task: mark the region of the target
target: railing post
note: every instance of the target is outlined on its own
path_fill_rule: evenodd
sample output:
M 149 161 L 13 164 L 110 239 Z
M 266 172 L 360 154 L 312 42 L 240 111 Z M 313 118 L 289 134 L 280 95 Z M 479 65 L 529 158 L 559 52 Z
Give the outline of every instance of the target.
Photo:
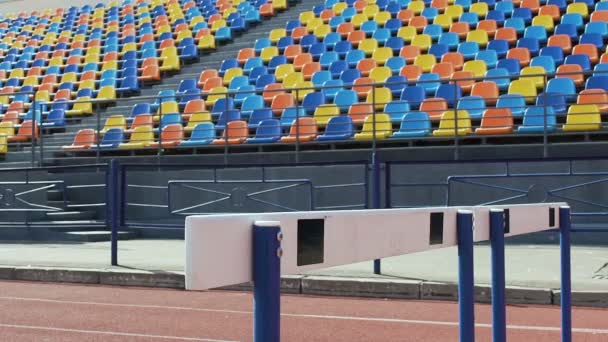
M 107 190 L 106 188 L 108 207 L 108 219 L 111 231 L 111 266 L 118 266 L 118 257 L 117 253 L 118 243 L 118 231 L 120 223 L 120 199 L 122 198 L 120 184 L 120 164 L 116 159 L 112 159 L 109 165 Z
M 543 94 L 544 99 L 543 104 L 543 157 L 547 158 L 548 154 L 548 140 L 547 123 L 548 125 L 547 118 L 547 106 L 548 95 L 546 91 L 544 91 Z M 543 85 L 543 89 L 547 90 L 547 76 L 546 73 L 543 79 L 544 83 Z
M 561 342 L 571 342 L 572 338 L 571 315 L 571 274 L 570 235 L 571 227 L 570 208 L 566 206 L 559 208 L 560 242 L 561 279 L 561 290 L 560 294 L 561 306 Z
M 101 129 L 101 120 L 99 110 L 99 106 L 98 102 L 94 101 L 93 101 L 92 105 L 94 109 L 94 111 L 96 118 L 96 123 L 97 127 L 96 134 L 96 163 L 100 163 L 100 155 Z
M 280 342 L 280 260 L 282 253 L 281 245 L 282 235 L 279 222 L 271 221 L 256 221 L 253 226 L 252 230 L 253 238 L 253 256 L 254 308 L 253 328 L 254 342 Z
M 459 210 L 457 214 L 458 255 L 458 265 L 459 263 L 458 278 L 459 282 L 458 287 L 459 317 L 459 338 L 460 342 L 472 342 L 475 340 L 474 311 L 474 274 L 473 251 L 473 212 L 466 210 Z
M 458 112 L 456 102 L 457 104 L 457 84 L 455 84 L 454 91 L 453 103 L 454 117 L 455 122 L 454 125 L 455 134 L 454 137 L 455 149 L 454 156 L 455 160 L 459 160 L 459 140 L 458 123 L 459 125 L 458 118 Z
M 491 291 L 492 315 L 492 330 L 493 342 L 506 342 L 506 318 L 505 295 L 505 243 L 504 239 L 505 227 L 505 212 L 501 209 L 490 209 L 490 231 L 491 253 L 491 261 L 492 283 Z
M 224 140 L 225 138 L 224 145 L 224 164 L 227 165 L 228 163 L 228 155 L 229 133 L 229 129 L 230 115 L 228 102 L 229 100 L 229 94 L 227 91 L 225 94 L 225 98 L 224 119 L 225 117 L 224 124 L 225 128 L 224 129 Z
M 381 167 L 379 158 L 377 152 L 373 152 L 372 157 L 372 178 L 373 184 L 372 201 L 372 205 L 373 209 L 380 209 L 381 203 Z M 373 266 L 374 270 L 374 274 L 381 274 L 381 259 L 375 259 Z
M 31 106 L 30 109 L 32 112 L 32 120 L 31 125 L 32 123 L 31 144 L 31 166 L 35 168 L 35 157 L 36 153 L 35 149 L 37 144 L 36 127 L 37 123 L 36 112 L 36 105 L 37 101 L 36 97 L 36 93 L 34 91 L 33 96 L 33 101 Z
M 294 125 L 295 123 L 297 130 L 296 128 L 295 155 L 296 163 L 299 163 L 299 153 L 300 133 L 301 127 L 299 121 L 300 117 L 299 112 L 299 88 L 295 88 L 295 104 L 296 118 L 294 122 L 291 124 Z

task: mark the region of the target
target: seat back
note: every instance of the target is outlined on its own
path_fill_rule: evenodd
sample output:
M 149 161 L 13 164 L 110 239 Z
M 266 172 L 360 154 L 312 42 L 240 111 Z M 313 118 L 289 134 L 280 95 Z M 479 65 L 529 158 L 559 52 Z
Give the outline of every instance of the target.
M 513 124 L 513 117 L 509 108 L 489 108 L 485 110 L 482 118 L 481 125 L 482 128 L 512 128 Z
M 129 142 L 134 143 L 146 143 L 153 142 L 154 140 L 154 134 L 153 130 L 152 125 L 145 125 L 141 126 L 135 127 L 131 135 Z M 142 115 L 143 116 L 138 116 L 138 118 L 144 116 Z
M 105 133 L 100 143 L 102 145 L 110 145 L 114 147 L 119 145 L 119 144 L 123 142 L 124 138 L 124 132 L 122 128 L 111 128 L 104 132 Z
M 470 132 L 471 128 L 471 121 L 467 110 L 459 110 L 455 111 L 451 110 L 444 112 L 441 117 L 439 128 L 441 130 L 451 130 L 455 132 L 456 128 L 460 131 L 461 130 Z
M 97 136 L 94 129 L 82 129 L 77 132 L 77 133 L 74 138 L 72 145 L 77 146 L 90 146 L 95 144 L 96 142 L 96 138 Z
M 163 128 L 160 136 L 160 140 L 161 144 L 165 143 L 174 142 L 181 142 L 184 136 L 183 131 L 183 126 L 180 124 L 168 124 Z

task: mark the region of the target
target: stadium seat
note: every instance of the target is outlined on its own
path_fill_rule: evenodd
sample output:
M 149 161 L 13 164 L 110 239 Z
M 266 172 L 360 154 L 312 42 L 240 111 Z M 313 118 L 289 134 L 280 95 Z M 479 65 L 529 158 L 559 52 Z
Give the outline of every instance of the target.
M 249 144 L 262 144 L 273 143 L 277 141 L 281 138 L 281 126 L 279 120 L 269 118 L 261 121 L 256 127 L 256 133 L 254 137 L 247 138 L 246 143 Z
M 458 135 L 466 135 L 471 133 L 471 121 L 468 112 L 465 110 L 458 110 L 456 111 L 450 110 L 444 112 L 441 116 L 439 128 L 433 131 L 433 136 L 442 137 L 448 137 Z
M 317 124 L 314 118 L 308 117 L 300 117 L 295 121 L 291 124 L 290 128 L 289 135 L 281 138 L 280 140 L 282 143 L 286 143 L 307 142 L 315 140 L 317 136 Z
M 579 92 L 577 99 L 577 104 L 593 104 L 597 105 L 601 113 L 605 113 L 608 112 L 608 94 L 605 90 L 601 89 L 586 89 Z
M 462 110 L 466 110 L 471 118 L 472 119 L 480 119 L 482 116 L 486 108 L 486 104 L 484 99 L 480 96 L 464 96 L 459 100 L 457 105 L 457 109 Z
M 352 138 L 354 134 L 353 123 L 353 119 L 349 116 L 335 116 L 330 118 L 323 134 L 317 136 L 317 141 L 329 141 L 348 140 Z
M 240 144 L 244 143 L 247 139 L 249 135 L 249 130 L 246 121 L 238 120 L 233 121 L 229 121 L 226 125 L 221 137 L 213 140 L 210 144 L 217 145 L 225 145 Z
M 124 142 L 124 130 L 119 127 L 111 128 L 105 131 L 101 141 L 97 147 L 101 149 L 113 149 L 118 148 L 120 144 Z
M 405 138 L 422 137 L 427 136 L 431 134 L 431 124 L 430 120 L 428 116 L 425 112 L 410 112 L 403 116 L 400 126 L 399 130 L 393 134 L 392 138 Z
M 518 94 L 524 96 L 524 97 L 528 103 L 532 103 L 535 101 L 537 94 L 537 89 L 533 81 L 525 79 L 513 80 L 509 86 L 508 94 Z
M 567 132 L 574 131 L 592 131 L 601 129 L 602 125 L 600 112 L 597 105 L 582 105 L 576 104 L 570 106 L 567 114 L 566 123 L 562 127 L 563 130 Z
M 445 99 L 441 98 L 433 97 L 435 98 L 428 98 L 423 100 L 420 104 L 419 110 L 427 113 L 430 119 L 435 121 L 440 119 L 442 115 L 448 108 L 447 103 Z
M 129 141 L 130 142 L 122 143 L 119 146 L 120 149 L 139 149 L 147 147 L 154 142 L 154 132 L 151 126 L 146 125 L 144 126 L 139 126 L 135 128 L 131 134 Z
M 381 113 L 377 113 L 372 115 L 368 115 L 365 119 L 362 129 L 360 133 L 355 134 L 355 140 L 375 140 L 386 139 L 392 135 L 392 127 L 391 118 L 387 114 Z
M 480 127 L 476 128 L 475 134 L 482 135 L 494 135 L 507 134 L 512 133 L 513 129 L 513 117 L 509 108 L 488 108 L 483 114 Z
M 552 107 L 548 106 L 546 107 L 528 107 L 525 111 L 522 124 L 518 128 L 518 133 L 523 133 L 538 134 L 543 133 L 546 131 L 549 133 L 554 132 L 556 128 L 556 116 Z
M 337 105 L 333 104 L 327 104 L 325 105 L 319 105 L 315 107 L 313 117 L 316 121 L 319 126 L 325 126 L 329 120 L 333 117 L 340 115 L 340 109 Z
M 80 129 L 76 134 L 73 141 L 71 145 L 62 146 L 63 151 L 70 151 L 85 150 L 89 149 L 95 145 L 96 145 L 96 141 L 97 135 L 94 129 Z

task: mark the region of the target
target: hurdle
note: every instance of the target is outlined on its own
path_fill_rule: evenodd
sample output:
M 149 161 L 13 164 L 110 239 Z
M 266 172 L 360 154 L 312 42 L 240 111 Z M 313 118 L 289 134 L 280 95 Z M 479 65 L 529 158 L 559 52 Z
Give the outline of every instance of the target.
M 493 206 L 451 207 L 342 211 L 331 211 L 191 216 L 186 219 L 186 290 L 203 290 L 253 281 L 254 309 L 253 337 L 255 342 L 280 342 L 280 290 L 281 274 L 299 274 L 311 270 L 454 246 L 458 248 L 458 287 L 459 341 L 475 341 L 473 246 L 475 242 L 489 241 L 491 250 L 491 272 L 492 336 L 494 342 L 504 342 L 506 338 L 505 265 L 505 237 L 513 236 L 548 230 L 560 229 L 561 293 L 561 341 L 571 342 L 570 209 L 565 202 Z

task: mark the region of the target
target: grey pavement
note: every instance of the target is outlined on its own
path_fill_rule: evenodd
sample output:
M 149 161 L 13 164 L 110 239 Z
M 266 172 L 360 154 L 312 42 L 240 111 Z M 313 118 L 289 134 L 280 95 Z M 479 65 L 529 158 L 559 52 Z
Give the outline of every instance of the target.
M 183 273 L 184 267 L 185 244 L 183 240 L 128 240 L 119 242 L 119 267 L 110 267 L 110 242 L 72 243 L 58 243 L 0 242 L 0 266 L 36 267 L 114 271 L 139 271 Z M 372 262 L 360 263 L 310 272 L 306 276 L 321 276 L 358 279 L 412 280 L 449 283 L 457 283 L 457 248 L 448 248 L 384 259 L 382 265 L 383 275 L 379 276 L 372 274 Z M 515 244 L 506 247 L 506 285 L 532 288 L 559 289 L 559 247 L 555 245 L 541 245 Z M 595 291 L 608 293 L 608 247 L 588 246 L 576 246 L 572 247 L 572 291 Z M 477 245 L 474 251 L 476 284 L 482 285 L 490 283 L 490 248 L 486 245 Z

